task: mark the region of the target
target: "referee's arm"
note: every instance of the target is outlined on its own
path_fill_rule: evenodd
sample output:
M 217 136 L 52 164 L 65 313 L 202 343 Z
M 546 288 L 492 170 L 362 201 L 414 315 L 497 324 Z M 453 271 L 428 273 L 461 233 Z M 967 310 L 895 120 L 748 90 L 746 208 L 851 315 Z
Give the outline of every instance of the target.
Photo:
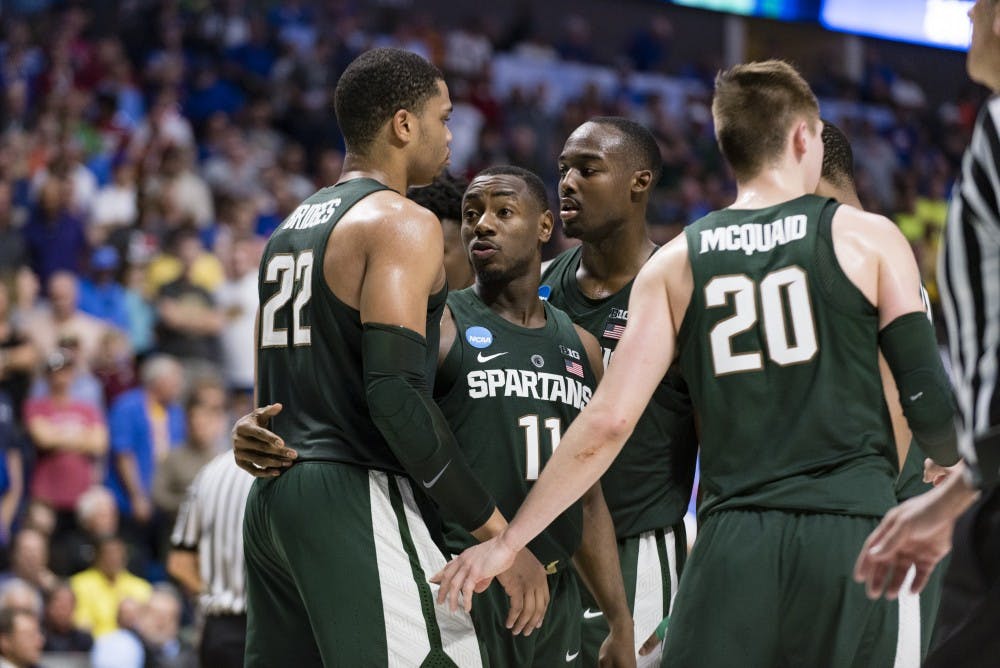
M 199 532 L 198 511 L 198 500 L 196 490 L 197 478 L 189 487 L 184 500 L 180 508 L 171 538 L 171 546 L 167 560 L 167 572 L 191 595 L 196 596 L 204 591 L 204 584 L 200 575 L 198 553 Z

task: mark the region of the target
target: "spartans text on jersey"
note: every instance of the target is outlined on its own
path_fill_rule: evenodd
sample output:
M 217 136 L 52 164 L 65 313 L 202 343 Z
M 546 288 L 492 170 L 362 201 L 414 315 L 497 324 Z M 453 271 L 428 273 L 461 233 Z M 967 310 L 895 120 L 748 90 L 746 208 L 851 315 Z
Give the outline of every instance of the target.
M 505 369 L 475 370 L 468 373 L 467 380 L 470 398 L 475 399 L 498 396 L 531 398 L 536 400 L 554 402 L 559 401 L 582 411 L 591 398 L 593 390 L 576 379 L 551 373 L 509 368 Z

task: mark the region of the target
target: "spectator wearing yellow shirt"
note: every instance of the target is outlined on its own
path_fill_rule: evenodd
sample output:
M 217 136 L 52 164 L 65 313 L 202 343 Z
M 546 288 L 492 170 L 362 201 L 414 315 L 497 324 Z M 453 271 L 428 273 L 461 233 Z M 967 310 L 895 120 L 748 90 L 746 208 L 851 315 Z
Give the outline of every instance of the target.
M 78 627 L 89 630 L 95 638 L 118 629 L 118 607 L 124 599 L 131 599 L 141 603 L 148 601 L 152 592 L 150 583 L 126 570 L 126 545 L 119 537 L 107 537 L 98 542 L 94 565 L 70 578 L 70 585 L 76 597 L 74 621 Z
M 191 283 L 211 293 L 215 291 L 225 280 L 225 272 L 222 263 L 213 255 L 205 250 L 197 230 L 191 227 L 179 227 L 168 236 L 166 247 L 168 251 L 155 256 L 150 262 L 146 271 L 148 294 L 156 295 L 166 285 L 186 276 Z

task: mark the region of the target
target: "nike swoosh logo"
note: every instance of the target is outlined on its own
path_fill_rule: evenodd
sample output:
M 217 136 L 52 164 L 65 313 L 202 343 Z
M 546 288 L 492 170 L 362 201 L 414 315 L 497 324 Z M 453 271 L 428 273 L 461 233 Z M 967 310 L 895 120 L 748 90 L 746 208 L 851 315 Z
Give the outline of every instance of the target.
M 477 361 L 480 363 L 484 363 L 491 360 L 496 358 L 507 354 L 507 352 L 502 352 L 496 354 L 485 356 L 480 352 L 477 356 Z
M 590 619 L 598 617 L 604 614 L 601 610 L 593 611 L 589 608 L 584 610 L 583 615 L 584 619 Z
M 915 401 L 925 394 L 922 392 L 920 392 L 910 397 L 909 398 L 910 401 Z
M 421 481 L 425 488 L 431 488 L 440 478 L 444 473 L 450 465 L 451 461 L 450 459 L 439 472 L 429 481 Z
M 567 662 L 571 662 L 579 655 L 579 651 L 576 652 L 571 654 L 567 651 L 565 661 Z

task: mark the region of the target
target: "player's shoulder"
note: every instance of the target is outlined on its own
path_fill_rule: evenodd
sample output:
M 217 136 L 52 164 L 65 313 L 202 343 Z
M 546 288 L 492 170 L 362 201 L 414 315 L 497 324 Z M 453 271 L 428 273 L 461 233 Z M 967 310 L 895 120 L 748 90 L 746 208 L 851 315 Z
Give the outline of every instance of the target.
M 896 224 L 885 216 L 864 211 L 849 205 L 841 204 L 834 213 L 832 221 L 832 228 L 835 241 L 849 241 L 872 247 L 877 247 L 881 244 L 894 242 L 902 238 L 902 234 Z

